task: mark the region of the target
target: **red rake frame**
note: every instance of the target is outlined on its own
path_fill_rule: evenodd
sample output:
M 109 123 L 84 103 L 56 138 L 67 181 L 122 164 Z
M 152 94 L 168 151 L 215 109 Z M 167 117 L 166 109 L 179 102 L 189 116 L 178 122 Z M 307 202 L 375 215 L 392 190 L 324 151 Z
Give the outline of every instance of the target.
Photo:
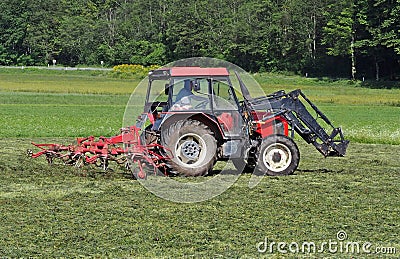
M 93 136 L 82 138 L 77 138 L 77 144 L 64 145 L 49 143 L 39 144 L 32 142 L 32 144 L 41 150 L 35 153 L 29 149 L 27 151 L 28 156 L 32 158 L 37 158 L 45 154 L 46 159 L 49 164 L 53 164 L 54 159 L 58 159 L 62 160 L 64 164 L 79 167 L 86 165 L 96 165 L 104 170 L 108 169 L 110 160 L 120 165 L 125 164 L 125 168 L 131 172 L 135 177 L 144 179 L 147 175 L 146 168 L 151 168 L 155 175 L 159 169 L 166 176 L 168 169 L 165 161 L 171 157 L 161 155 L 162 152 L 155 152 L 155 150 L 169 150 L 158 144 L 142 144 L 141 137 L 141 130 L 135 126 L 125 128 L 121 128 L 121 134 L 108 138 L 99 136 L 98 140 Z

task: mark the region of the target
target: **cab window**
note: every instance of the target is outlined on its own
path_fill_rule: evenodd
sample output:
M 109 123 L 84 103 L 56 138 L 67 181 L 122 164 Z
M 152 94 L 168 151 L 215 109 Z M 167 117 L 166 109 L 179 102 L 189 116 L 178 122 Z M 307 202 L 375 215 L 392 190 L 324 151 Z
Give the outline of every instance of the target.
M 213 97 L 214 105 L 214 109 L 219 110 L 236 110 L 239 108 L 238 107 L 233 94 L 232 95 L 231 89 L 227 81 L 225 80 L 213 80 L 212 84 L 212 88 L 214 93 L 214 99 Z

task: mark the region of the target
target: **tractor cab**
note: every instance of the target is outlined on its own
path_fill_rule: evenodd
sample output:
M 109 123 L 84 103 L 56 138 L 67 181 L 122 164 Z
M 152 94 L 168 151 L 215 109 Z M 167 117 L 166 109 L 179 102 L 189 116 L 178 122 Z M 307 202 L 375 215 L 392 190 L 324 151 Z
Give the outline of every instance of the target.
M 165 68 L 152 71 L 149 75 L 149 84 L 145 104 L 145 113 L 148 113 L 152 124 L 152 130 L 159 131 L 163 128 L 167 127 L 178 120 L 187 119 L 194 117 L 213 128 L 217 128 L 220 137 L 225 138 L 235 136 L 239 136 L 242 123 L 242 119 L 240 111 L 240 104 L 229 77 L 229 71 L 225 68 L 178 67 Z

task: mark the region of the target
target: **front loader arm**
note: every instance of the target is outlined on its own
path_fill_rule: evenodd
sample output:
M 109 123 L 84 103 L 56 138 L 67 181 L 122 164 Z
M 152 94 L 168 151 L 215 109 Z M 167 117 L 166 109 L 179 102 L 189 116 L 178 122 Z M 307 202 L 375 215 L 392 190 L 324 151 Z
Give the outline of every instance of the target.
M 270 95 L 263 97 L 247 100 L 247 103 L 253 110 L 266 109 L 273 112 L 262 120 L 266 120 L 279 115 L 284 117 L 295 131 L 308 143 L 314 145 L 318 151 L 326 157 L 329 156 L 344 156 L 348 145 L 349 141 L 344 139 L 343 133 L 341 128 L 335 128 L 326 116 L 299 90 L 297 90 L 287 93 L 280 91 Z M 312 115 L 301 100 L 302 98 L 315 112 L 317 116 L 333 129 L 329 135 L 325 130 Z
M 300 90 L 295 90 L 282 97 L 280 108 L 289 111 L 283 115 L 288 121 L 294 129 L 306 142 L 314 145 L 319 152 L 325 156 L 344 156 L 348 145 L 349 141 L 344 139 L 343 133 L 341 127 L 335 128 L 329 120 Z M 325 130 L 311 114 L 307 109 L 305 105 L 301 102 L 300 97 L 304 99 L 316 113 L 318 117 L 322 119 L 326 124 L 332 127 L 332 131 L 329 135 Z

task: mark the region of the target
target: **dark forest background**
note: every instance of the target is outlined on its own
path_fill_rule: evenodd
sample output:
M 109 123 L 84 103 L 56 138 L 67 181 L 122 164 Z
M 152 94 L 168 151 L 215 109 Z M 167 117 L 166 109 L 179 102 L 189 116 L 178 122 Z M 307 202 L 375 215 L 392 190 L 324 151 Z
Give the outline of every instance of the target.
M 52 60 L 57 60 L 57 64 L 70 66 L 85 65 L 99 65 L 102 60 L 107 67 L 126 63 L 148 65 L 156 64 L 160 65 L 182 58 L 201 56 L 220 58 L 234 63 L 249 71 L 256 72 L 287 72 L 312 76 L 322 76 L 343 77 L 357 79 L 388 79 L 395 80 L 400 74 L 400 0 L 295 0 L 153 0 L 0 0 L 0 65 L 43 65 L 52 64 Z

